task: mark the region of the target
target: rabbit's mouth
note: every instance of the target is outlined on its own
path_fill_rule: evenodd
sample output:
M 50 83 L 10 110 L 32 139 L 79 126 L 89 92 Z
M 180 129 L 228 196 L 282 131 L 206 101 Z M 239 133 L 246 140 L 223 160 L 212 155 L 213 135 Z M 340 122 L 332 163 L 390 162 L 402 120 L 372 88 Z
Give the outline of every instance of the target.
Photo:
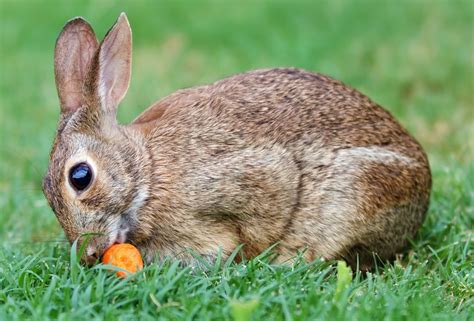
M 87 265 L 92 265 L 96 263 L 102 256 L 105 251 L 111 246 L 115 244 L 126 243 L 131 241 L 127 238 L 129 229 L 124 227 L 120 221 L 122 220 L 117 220 L 119 224 L 115 223 L 110 225 L 112 226 L 108 232 L 101 237 L 91 239 L 87 245 L 84 255 L 82 259 Z
M 100 257 L 106 249 L 114 244 L 129 243 L 136 245 L 136 241 L 138 222 L 137 216 L 139 211 L 148 197 L 148 190 L 139 189 L 136 194 L 133 200 L 130 204 L 129 207 L 118 216 L 109 216 L 109 220 L 106 231 L 104 233 L 105 239 L 104 237 L 105 244 L 101 247 L 95 248 L 91 248 L 90 252 Z
M 127 228 L 123 229 L 119 229 L 115 234 L 115 236 L 111 236 L 110 239 L 109 246 L 116 244 L 126 243 L 128 242 L 127 235 L 129 230 Z
M 113 236 L 114 242 L 117 243 L 130 243 L 134 244 L 134 240 L 138 234 L 139 226 L 139 213 L 142 207 L 146 203 L 149 194 L 147 189 L 143 187 L 138 189 L 135 193 L 133 200 L 130 203 L 128 207 L 120 216 L 115 225 L 115 230 L 112 226 L 112 231 L 110 231 L 109 235 Z
M 124 243 L 128 240 L 127 239 L 128 228 L 124 230 L 119 230 L 117 233 L 116 239 L 115 239 L 114 243 Z
M 127 237 L 130 235 L 132 223 L 128 214 L 129 213 L 124 213 L 112 224 L 109 225 L 108 236 L 108 247 L 114 244 L 126 243 L 130 241 Z

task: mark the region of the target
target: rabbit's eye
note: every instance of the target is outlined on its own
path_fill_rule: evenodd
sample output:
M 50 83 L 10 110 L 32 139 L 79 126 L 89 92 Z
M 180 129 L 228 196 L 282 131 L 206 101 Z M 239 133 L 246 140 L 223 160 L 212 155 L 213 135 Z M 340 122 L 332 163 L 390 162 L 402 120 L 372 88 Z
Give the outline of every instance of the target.
M 92 170 L 87 163 L 80 163 L 71 168 L 69 175 L 70 184 L 76 189 L 76 190 L 81 191 L 85 190 L 90 184 L 92 179 Z

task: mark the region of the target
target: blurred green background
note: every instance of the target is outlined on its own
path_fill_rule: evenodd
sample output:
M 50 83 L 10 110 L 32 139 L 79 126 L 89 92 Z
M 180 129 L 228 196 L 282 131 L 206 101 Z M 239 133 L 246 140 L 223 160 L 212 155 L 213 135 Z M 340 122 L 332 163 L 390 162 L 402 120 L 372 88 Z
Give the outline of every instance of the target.
M 252 69 L 282 66 L 293 66 L 328 74 L 358 89 L 388 109 L 408 128 L 427 150 L 435 176 L 435 188 L 446 183 L 437 179 L 437 173 L 452 169 L 462 178 L 472 177 L 474 136 L 473 127 L 473 1 L 159 1 L 1 1 L 0 13 L 1 68 L 0 73 L 0 241 L 10 243 L 47 242 L 60 236 L 60 229 L 41 192 L 41 179 L 46 168 L 59 110 L 53 75 L 53 50 L 56 37 L 67 20 L 75 16 L 84 16 L 93 26 L 100 39 L 123 10 L 127 13 L 133 32 L 133 70 L 131 87 L 119 110 L 119 117 L 122 122 L 130 121 L 152 102 L 177 89 L 213 81 L 232 74 Z

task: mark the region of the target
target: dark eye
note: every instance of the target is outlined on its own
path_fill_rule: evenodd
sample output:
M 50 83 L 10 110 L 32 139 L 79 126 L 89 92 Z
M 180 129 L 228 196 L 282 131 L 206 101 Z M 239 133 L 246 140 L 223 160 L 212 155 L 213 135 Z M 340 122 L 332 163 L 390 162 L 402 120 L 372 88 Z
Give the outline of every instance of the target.
M 80 163 L 71 168 L 69 175 L 69 179 L 71 184 L 76 190 L 81 191 L 85 190 L 90 184 L 92 179 L 92 170 L 87 163 Z

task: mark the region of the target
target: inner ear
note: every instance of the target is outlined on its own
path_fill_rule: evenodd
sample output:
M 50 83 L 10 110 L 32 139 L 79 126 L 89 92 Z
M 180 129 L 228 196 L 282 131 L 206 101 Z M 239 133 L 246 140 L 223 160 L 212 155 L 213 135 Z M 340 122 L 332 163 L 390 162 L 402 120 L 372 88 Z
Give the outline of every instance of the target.
M 88 69 L 93 57 L 99 46 L 97 39 L 91 26 L 83 19 L 79 17 L 71 20 L 64 26 L 57 40 L 55 48 L 54 67 L 56 84 L 62 113 L 67 114 L 75 111 L 84 104 L 82 100 L 83 96 L 82 89 Z

